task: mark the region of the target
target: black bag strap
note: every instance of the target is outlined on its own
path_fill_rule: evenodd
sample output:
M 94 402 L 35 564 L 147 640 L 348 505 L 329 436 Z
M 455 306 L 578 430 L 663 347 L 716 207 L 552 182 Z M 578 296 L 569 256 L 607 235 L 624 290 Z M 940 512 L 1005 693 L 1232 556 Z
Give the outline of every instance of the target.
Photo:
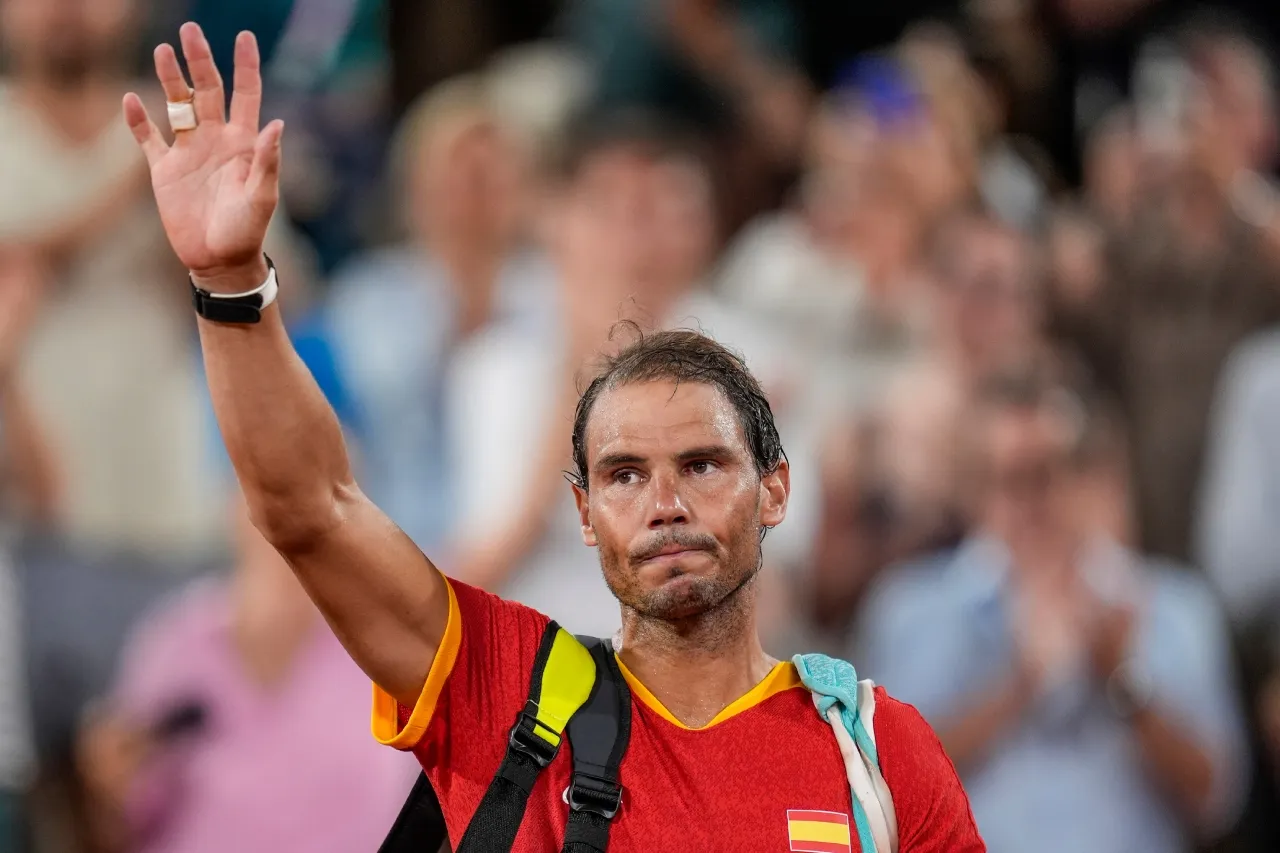
M 380 847 L 377 853 L 436 853 L 444 843 L 446 832 L 444 817 L 435 791 L 425 773 L 420 773 L 394 824 Z
M 573 776 L 567 795 L 570 811 L 562 853 L 606 853 L 611 824 L 621 806 L 622 788 L 619 779 L 619 768 L 630 741 L 631 695 L 618 666 L 610 640 L 578 636 L 579 641 L 590 651 L 598 669 L 596 683 L 587 702 L 569 722 L 567 730 L 572 756 Z
M 554 621 L 550 621 L 545 630 L 535 659 L 526 706 L 519 714 L 510 732 L 506 754 L 469 824 L 455 853 L 500 853 L 511 850 L 524 817 L 528 799 L 540 773 L 556 756 L 558 749 L 536 734 L 537 720 L 537 699 L 541 693 L 542 679 L 559 627 Z

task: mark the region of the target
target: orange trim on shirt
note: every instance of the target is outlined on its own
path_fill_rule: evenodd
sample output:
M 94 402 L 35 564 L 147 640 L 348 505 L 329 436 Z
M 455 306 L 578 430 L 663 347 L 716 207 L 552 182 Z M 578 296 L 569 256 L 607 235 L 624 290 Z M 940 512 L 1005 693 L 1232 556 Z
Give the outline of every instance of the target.
M 417 746 L 425 734 L 445 685 L 455 665 L 460 647 L 462 632 L 460 610 L 453 587 L 446 577 L 449 604 L 446 628 L 423 687 L 408 721 L 401 726 L 398 701 L 375 684 L 373 697 L 372 734 L 381 744 L 402 750 L 411 750 Z
M 681 729 L 690 730 L 707 729 L 757 705 L 774 695 L 802 684 L 794 664 L 790 661 L 781 661 L 775 665 L 766 677 L 748 692 L 726 707 L 704 726 L 695 728 L 681 722 L 630 672 L 619 657 L 617 663 L 633 695 L 664 719 Z

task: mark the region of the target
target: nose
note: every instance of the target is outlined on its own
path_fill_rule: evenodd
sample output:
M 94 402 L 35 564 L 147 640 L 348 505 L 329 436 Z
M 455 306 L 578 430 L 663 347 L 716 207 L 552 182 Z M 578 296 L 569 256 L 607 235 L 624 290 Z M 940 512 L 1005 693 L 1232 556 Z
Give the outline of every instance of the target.
M 679 491 L 675 477 L 663 475 L 654 477 L 651 481 L 652 501 L 648 525 L 651 530 L 679 524 L 687 524 L 689 520 L 689 512 Z

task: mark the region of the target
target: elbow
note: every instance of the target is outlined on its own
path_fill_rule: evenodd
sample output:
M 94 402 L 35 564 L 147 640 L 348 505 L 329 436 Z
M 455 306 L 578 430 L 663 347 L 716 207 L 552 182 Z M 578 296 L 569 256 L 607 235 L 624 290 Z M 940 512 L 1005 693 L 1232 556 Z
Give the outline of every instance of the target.
M 260 492 L 246 495 L 250 521 L 263 538 L 284 556 L 307 551 L 342 524 L 359 493 L 354 483 L 340 483 L 309 494 Z

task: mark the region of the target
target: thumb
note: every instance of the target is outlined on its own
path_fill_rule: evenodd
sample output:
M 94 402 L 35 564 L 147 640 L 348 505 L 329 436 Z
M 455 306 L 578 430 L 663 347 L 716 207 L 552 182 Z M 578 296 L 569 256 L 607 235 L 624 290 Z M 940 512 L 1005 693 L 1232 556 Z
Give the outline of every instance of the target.
M 284 125 L 281 120 L 275 120 L 268 124 L 259 134 L 255 144 L 253 160 L 247 182 L 246 187 L 251 199 L 254 204 L 273 209 L 278 201 L 279 189 L 279 177 Z

